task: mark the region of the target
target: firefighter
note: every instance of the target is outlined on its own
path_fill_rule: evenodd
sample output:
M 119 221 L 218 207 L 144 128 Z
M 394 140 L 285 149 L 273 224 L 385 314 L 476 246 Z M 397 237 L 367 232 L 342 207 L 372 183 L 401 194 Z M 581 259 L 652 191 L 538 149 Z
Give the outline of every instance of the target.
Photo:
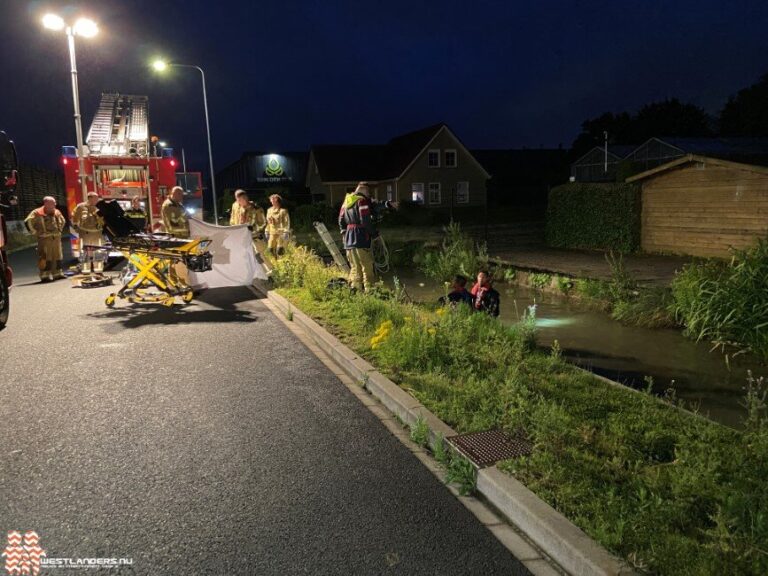
M 275 257 L 282 253 L 287 242 L 290 236 L 290 218 L 287 209 L 283 208 L 283 202 L 281 196 L 277 194 L 273 194 L 269 198 L 272 206 L 267 210 L 266 217 L 267 222 L 266 229 L 266 233 L 268 240 L 268 248 Z
M 349 281 L 353 289 L 369 291 L 374 282 L 374 265 L 371 247 L 372 241 L 378 234 L 373 222 L 373 208 L 367 183 L 360 181 L 354 192 L 347 194 L 341 206 L 338 221 L 340 229 L 344 239 L 344 245 L 350 266 L 350 276 Z
M 88 275 L 91 271 L 99 273 L 103 271 L 103 262 L 94 249 L 86 249 L 86 246 L 103 246 L 103 235 L 104 219 L 99 215 L 96 205 L 99 201 L 99 195 L 95 192 L 88 192 L 86 200 L 77 205 L 72 215 L 71 226 L 80 238 L 79 243 L 81 256 L 82 272 Z
M 169 196 L 164 202 L 161 208 L 161 214 L 166 233 L 178 238 L 189 238 L 190 234 L 188 220 L 186 210 L 182 204 L 183 196 L 183 189 L 179 186 L 173 187 Z
M 147 216 L 141 205 L 141 199 L 138 195 L 131 198 L 131 205 L 130 209 L 126 210 L 124 215 L 134 226 L 137 232 L 145 232 L 147 225 Z
M 231 207 L 230 225 L 248 225 L 254 238 L 262 238 L 266 225 L 266 220 L 264 211 L 261 207 L 250 201 L 246 191 L 239 189 L 235 191 L 235 201 Z
M 45 282 L 63 278 L 62 264 L 63 256 L 61 242 L 61 237 L 65 224 L 65 220 L 62 214 L 56 207 L 56 199 L 47 195 L 43 200 L 43 205 L 30 213 L 25 220 L 25 224 L 30 233 L 37 237 L 38 251 L 38 265 L 41 281 Z

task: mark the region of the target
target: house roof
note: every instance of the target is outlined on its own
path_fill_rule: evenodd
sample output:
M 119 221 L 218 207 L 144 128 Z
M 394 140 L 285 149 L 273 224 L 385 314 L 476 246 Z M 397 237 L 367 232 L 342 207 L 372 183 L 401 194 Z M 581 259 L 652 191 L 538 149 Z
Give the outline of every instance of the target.
M 418 156 L 443 128 L 450 131 L 445 123 L 440 123 L 422 129 L 394 137 L 386 145 L 318 145 L 311 147 L 321 179 L 325 182 L 353 182 L 363 180 L 379 181 L 395 179 L 401 176 L 411 166 Z M 464 146 L 454 135 L 460 146 Z M 477 163 L 480 168 L 485 170 L 481 164 Z
M 388 179 L 391 173 L 389 151 L 386 145 L 322 145 L 313 147 L 312 149 L 321 179 L 326 182 L 348 182 L 364 180 L 379 180 Z
M 647 179 L 676 168 L 683 165 L 695 162 L 705 164 L 710 164 L 739 170 L 743 170 L 763 174 L 768 174 L 768 166 L 736 162 L 719 158 L 693 154 L 686 154 L 686 155 L 656 167 L 630 177 L 625 180 L 629 183 Z

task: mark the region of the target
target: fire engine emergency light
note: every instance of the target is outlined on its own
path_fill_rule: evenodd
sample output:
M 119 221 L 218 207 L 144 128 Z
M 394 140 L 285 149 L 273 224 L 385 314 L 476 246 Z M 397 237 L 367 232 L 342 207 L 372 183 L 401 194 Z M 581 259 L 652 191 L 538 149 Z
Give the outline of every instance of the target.
M 66 158 L 76 158 L 77 156 L 77 148 L 74 146 L 62 146 L 62 156 Z

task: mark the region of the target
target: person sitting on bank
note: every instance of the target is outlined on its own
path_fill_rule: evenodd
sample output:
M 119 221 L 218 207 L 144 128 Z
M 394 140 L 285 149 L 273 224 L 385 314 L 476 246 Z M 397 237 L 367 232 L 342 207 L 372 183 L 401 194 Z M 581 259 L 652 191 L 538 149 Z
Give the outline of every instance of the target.
M 471 293 L 466 289 L 467 279 L 464 275 L 456 275 L 451 285 L 451 291 L 447 295 L 438 299 L 442 305 L 449 304 L 463 303 L 473 307 L 474 299 Z
M 500 312 L 500 294 L 492 287 L 492 278 L 487 270 L 481 270 L 477 276 L 477 281 L 471 290 L 471 295 L 473 299 L 473 308 L 477 311 L 483 311 L 494 317 L 498 317 Z
M 232 206 L 230 216 L 230 226 L 247 225 L 252 234 L 252 238 L 263 238 L 266 225 L 266 220 L 264 211 L 261 207 L 250 201 L 247 192 L 241 189 L 235 190 L 235 201 Z

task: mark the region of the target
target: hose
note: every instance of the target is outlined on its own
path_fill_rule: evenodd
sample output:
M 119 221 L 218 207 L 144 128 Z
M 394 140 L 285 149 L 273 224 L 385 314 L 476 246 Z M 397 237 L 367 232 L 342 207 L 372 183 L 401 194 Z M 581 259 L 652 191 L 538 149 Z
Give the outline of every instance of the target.
M 375 269 L 380 274 L 384 274 L 388 272 L 390 267 L 389 254 L 387 246 L 382 236 L 380 235 L 373 239 L 371 246 Z

